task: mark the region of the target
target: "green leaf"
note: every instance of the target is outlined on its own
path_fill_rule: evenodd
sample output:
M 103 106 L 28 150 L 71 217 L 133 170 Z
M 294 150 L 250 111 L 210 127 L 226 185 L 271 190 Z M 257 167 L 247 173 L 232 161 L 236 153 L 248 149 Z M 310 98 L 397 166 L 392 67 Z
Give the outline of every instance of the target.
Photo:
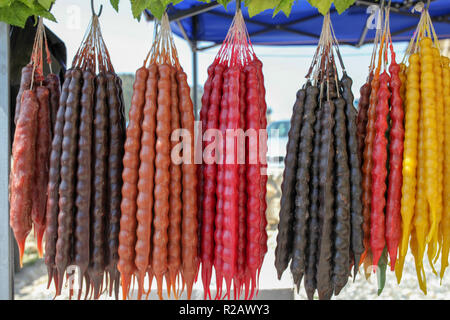
M 273 16 L 276 16 L 281 10 L 287 17 L 290 15 L 293 5 L 296 0 L 243 0 L 247 9 L 248 7 L 249 16 L 252 17 L 268 9 L 274 9 Z M 132 14 L 136 19 L 140 20 L 141 14 L 144 9 L 148 8 L 156 18 L 160 19 L 169 4 L 176 4 L 181 2 L 183 0 L 130 0 L 132 9 Z M 320 13 L 324 15 L 328 13 L 333 2 L 339 14 L 340 14 L 350 7 L 356 0 L 307 0 L 311 5 L 319 10 Z M 217 2 L 227 9 L 227 7 L 231 0 L 217 0 Z M 118 11 L 119 0 L 110 0 L 112 6 Z M 199 0 L 200 2 L 209 3 L 212 1 L 210 0 Z M 18 1 L 31 1 L 29 0 L 15 0 Z M 51 0 L 39 0 L 42 1 L 53 1 Z M 1 1 L 12 1 L 10 0 L 0 0 Z
M 387 259 L 387 251 L 386 247 L 385 247 L 379 260 L 378 265 L 377 275 L 378 289 L 378 293 L 377 291 L 378 297 L 382 292 L 385 286 L 386 279 Z
M 24 28 L 26 21 L 29 16 L 33 15 L 32 9 L 27 6 L 19 1 L 16 1 L 11 3 L 10 7 L 0 7 L 0 21 L 5 22 L 12 25 Z
M 37 3 L 35 3 L 33 7 L 33 15 L 38 16 L 45 18 L 54 22 L 57 22 L 55 18 L 49 11 L 39 4 Z
M 226 10 L 228 5 L 231 1 L 232 0 L 218 0 L 218 3 L 222 5 L 222 7 L 223 5 Z
M 152 15 L 156 17 L 157 19 L 161 19 L 168 5 L 171 4 L 175 5 L 183 1 L 184 0 L 150 0 L 150 5 L 146 8 L 151 11 Z
M 335 7 L 339 14 L 343 13 L 346 9 L 348 9 L 351 5 L 355 3 L 356 0 L 334 0 L 334 3 Z
M 0 0 L 0 8 L 10 6 L 12 0 Z
M 153 16 L 154 16 L 158 19 L 161 19 L 165 11 L 166 6 L 162 3 L 162 0 L 151 0 L 150 3 L 150 5 L 146 7 L 146 8 L 150 10 Z
M 275 16 L 281 11 L 287 16 L 285 17 L 289 17 L 294 1 L 292 0 L 281 0 L 280 2 L 275 9 L 273 14 L 273 18 Z
M 227 8 L 228 4 L 232 1 L 230 0 L 217 0 L 217 2 L 221 5 L 227 10 Z M 209 3 L 213 0 L 197 0 L 201 2 Z
M 174 5 L 184 0 L 162 0 L 162 3 L 164 7 L 167 7 L 171 2 Z
M 34 5 L 34 0 L 17 0 L 21 2 L 30 8 L 33 9 Z
M 119 10 L 119 6 L 118 8 L 119 4 L 119 0 L 110 0 L 111 5 L 116 11 L 117 13 Z
M 333 1 L 334 0 L 308 0 L 308 1 L 312 6 L 317 8 L 322 15 L 326 15 L 329 11 L 330 8 Z
M 55 1 L 56 0 L 38 0 L 38 2 L 44 9 L 49 10 L 50 10 L 51 6 Z
M 151 2 L 160 2 L 157 0 L 131 0 L 131 3 L 132 13 L 134 17 L 140 21 L 141 14 L 143 10 L 149 7 Z
M 249 16 L 252 17 L 268 9 L 272 9 L 276 7 L 280 1 L 281 0 L 246 0 L 245 3 L 246 7 L 248 8 Z

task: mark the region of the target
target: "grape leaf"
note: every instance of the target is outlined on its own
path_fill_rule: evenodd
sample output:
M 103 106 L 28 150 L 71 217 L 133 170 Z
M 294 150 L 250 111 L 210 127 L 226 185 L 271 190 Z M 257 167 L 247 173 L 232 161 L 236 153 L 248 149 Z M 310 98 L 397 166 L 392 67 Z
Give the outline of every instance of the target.
M 343 13 L 343 12 L 351 6 L 357 0 L 334 0 L 334 5 L 339 14 Z
M 228 5 L 231 1 L 232 0 L 218 0 L 218 3 L 225 7 L 225 9 L 226 9 Z M 209 0 L 208 1 L 209 3 Z
M 38 2 L 44 9 L 49 10 L 50 10 L 51 6 L 55 1 L 56 0 L 38 0 Z
M 166 7 L 170 4 L 172 3 L 172 5 L 175 5 L 183 1 L 184 0 L 162 0 L 162 4 Z
M 36 16 L 40 16 L 44 18 L 48 19 L 54 22 L 57 22 L 56 18 L 46 9 L 38 3 L 37 2 L 33 4 L 33 11 L 32 15 Z
M 317 8 L 322 15 L 326 15 L 328 12 L 330 8 L 333 1 L 334 0 L 308 0 L 308 1 L 312 6 Z
M 43 6 L 37 0 L 29 1 L 25 3 L 21 0 L 19 1 L 10 1 L 10 6 L 0 7 L 0 20 L 9 24 L 23 28 L 29 16 L 40 16 L 56 22 L 55 17 Z
M 118 8 L 119 4 L 119 0 L 110 0 L 111 5 L 116 11 L 117 13 L 119 10 L 119 6 Z
M 161 19 L 164 12 L 169 4 L 171 4 L 175 5 L 183 1 L 184 0 L 149 0 L 149 4 L 146 8 L 150 10 L 153 16 L 154 16 L 158 19 Z
M 217 0 L 217 2 L 221 5 L 227 10 L 227 8 L 228 4 L 232 1 L 230 0 Z M 209 3 L 213 0 L 197 0 L 199 1 L 207 3 Z
M 34 0 L 18 0 L 30 8 L 33 9 L 34 5 Z
M 139 22 L 140 20 L 141 14 L 143 10 L 150 6 L 150 2 L 160 2 L 157 0 L 130 0 L 131 2 L 132 13 L 135 19 L 136 18 Z
M 0 8 L 8 6 L 10 6 L 12 0 L 0 0 Z
M 275 16 L 281 11 L 287 16 L 285 17 L 289 17 L 293 5 L 295 1 L 289 0 L 281 0 L 277 6 L 274 11 L 273 16 Z
M 276 7 L 280 0 L 245 0 L 245 4 L 248 8 L 249 16 L 252 17 L 268 9 L 272 9 Z
M 248 10 L 250 17 L 252 17 L 268 9 L 274 9 L 273 17 L 281 11 L 287 16 L 289 16 L 293 5 L 296 0 L 243 0 Z M 148 8 L 156 18 L 160 19 L 166 7 L 171 3 L 176 4 L 183 0 L 130 0 L 132 9 L 133 16 L 139 20 L 142 12 L 144 9 Z M 311 5 L 319 10 L 320 13 L 324 15 L 328 12 L 333 2 L 339 14 L 343 12 L 357 0 L 307 0 Z M 226 8 L 231 1 L 232 0 L 217 0 L 217 2 Z M 119 0 L 110 0 L 113 7 L 118 11 L 118 6 Z M 198 0 L 209 4 L 212 0 Z M 0 0 L 1 1 L 9 1 L 7 0 Z
M 0 7 L 0 20 L 9 24 L 23 28 L 24 28 L 26 21 L 29 16 L 33 14 L 32 9 L 27 6 L 21 2 L 17 1 L 13 1 L 10 6 L 6 7 Z
M 146 6 L 157 19 L 161 19 L 164 13 L 166 7 L 167 6 L 162 3 L 162 0 L 151 0 L 149 6 Z

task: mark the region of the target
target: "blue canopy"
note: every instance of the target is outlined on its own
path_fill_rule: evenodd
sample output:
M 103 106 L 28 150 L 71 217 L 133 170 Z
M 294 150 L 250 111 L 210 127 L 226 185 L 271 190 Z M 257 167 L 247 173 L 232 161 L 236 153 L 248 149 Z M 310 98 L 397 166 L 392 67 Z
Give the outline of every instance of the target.
M 252 43 L 260 45 L 316 45 L 320 35 L 323 19 L 322 15 L 305 0 L 297 0 L 293 6 L 291 14 L 288 19 L 282 11 L 273 17 L 273 10 L 267 10 L 249 19 L 248 10 L 242 5 L 243 14 L 250 34 Z M 179 36 L 191 41 L 206 41 L 220 44 L 224 39 L 233 18 L 236 6 L 235 2 L 230 3 L 227 10 L 216 2 L 206 3 L 193 0 L 185 0 L 177 5 L 168 7 L 168 12 L 171 22 L 173 32 Z M 330 12 L 336 35 L 340 43 L 358 46 L 373 41 L 375 30 L 366 27 L 369 16 L 368 7 L 376 1 L 358 1 L 340 16 L 333 6 Z M 418 1 L 404 0 L 392 0 L 390 25 L 393 41 L 406 41 L 410 39 L 417 25 L 420 16 L 418 12 L 412 13 L 411 9 Z M 431 0 L 430 11 L 437 34 L 441 39 L 450 38 L 450 0 Z

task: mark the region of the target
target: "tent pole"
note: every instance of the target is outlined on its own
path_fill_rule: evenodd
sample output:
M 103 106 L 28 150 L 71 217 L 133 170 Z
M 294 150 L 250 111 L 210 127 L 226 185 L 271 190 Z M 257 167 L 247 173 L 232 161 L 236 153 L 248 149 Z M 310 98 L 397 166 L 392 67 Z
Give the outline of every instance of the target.
M 194 112 L 195 120 L 198 120 L 198 99 L 197 95 L 198 87 L 198 54 L 196 46 L 197 46 L 197 41 L 193 41 L 193 46 L 192 50 L 193 56 L 193 96 Z
M 199 116 L 198 111 L 198 99 L 197 95 L 198 89 L 198 63 L 197 40 L 197 16 L 193 16 L 192 18 L 193 24 L 193 39 L 191 43 L 192 56 L 193 62 L 192 60 L 193 76 L 193 96 L 194 114 L 195 120 L 198 120 Z
M 10 55 L 9 50 L 10 41 L 9 36 L 9 25 L 5 23 L 0 23 L 0 135 L 1 139 L 0 148 L 1 148 L 0 155 L 0 300 L 13 300 L 13 262 L 14 262 L 12 237 L 9 224 L 9 204 L 8 189 L 9 177 L 10 155 L 10 128 L 9 71 L 9 59 Z

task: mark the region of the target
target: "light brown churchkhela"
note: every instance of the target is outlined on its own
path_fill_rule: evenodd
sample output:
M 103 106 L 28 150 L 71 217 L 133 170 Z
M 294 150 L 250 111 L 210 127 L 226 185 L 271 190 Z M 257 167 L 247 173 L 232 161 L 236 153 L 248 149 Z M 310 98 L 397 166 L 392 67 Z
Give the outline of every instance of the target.
M 172 284 L 172 288 L 168 286 L 168 293 L 173 287 L 173 293 L 176 298 L 179 297 L 175 287 L 176 279 L 181 267 L 182 262 L 181 251 L 181 236 L 182 232 L 181 228 L 182 214 L 182 171 L 181 164 L 170 162 L 170 184 L 169 207 L 168 251 L 168 283 Z M 181 129 L 181 124 L 179 108 L 178 88 L 177 79 L 177 69 L 174 67 L 171 68 L 171 132 Z M 171 151 L 175 147 L 178 142 L 171 139 Z
M 37 123 L 39 103 L 33 90 L 25 90 L 21 100 L 22 110 L 17 122 L 12 151 L 12 156 L 14 160 L 10 175 L 10 224 L 19 247 L 20 253 L 20 260 L 21 264 L 25 245 L 25 240 L 32 228 L 31 212 L 32 208 L 32 200 L 34 173 L 33 166 L 35 159 L 35 144 L 37 129 Z
M 155 168 L 155 141 L 157 94 L 157 65 L 152 65 L 148 68 L 147 89 L 145 95 L 146 99 L 143 111 L 141 142 L 139 172 L 139 180 L 137 186 L 138 190 L 136 220 L 137 219 L 135 254 L 136 254 L 135 261 L 138 272 L 137 278 L 138 280 L 138 298 L 141 298 L 143 291 L 143 283 L 145 275 L 151 263 L 151 247 L 153 208 L 154 199 L 153 188 Z
M 118 265 L 122 280 L 123 298 L 127 298 L 130 292 L 130 284 L 134 275 L 138 278 L 137 298 L 141 299 L 144 293 L 144 278 L 147 274 L 150 285 L 155 277 L 159 299 L 163 299 L 163 279 L 166 280 L 168 294 L 178 298 L 185 288 L 190 299 L 192 287 L 198 272 L 198 231 L 197 166 L 194 162 L 194 120 L 193 107 L 186 75 L 179 64 L 167 16 L 165 16 L 142 68 L 137 71 L 129 117 L 130 121 L 127 129 L 123 162 L 122 216 L 120 223 L 119 252 L 119 261 Z M 193 141 L 187 141 L 185 135 L 176 129 L 186 129 Z M 178 157 L 182 158 L 182 162 L 174 160 Z
M 159 76 L 158 85 L 158 94 L 156 120 L 156 157 L 155 162 L 154 193 L 153 228 L 154 232 L 152 238 L 153 243 L 152 254 L 152 269 L 157 281 L 158 289 L 158 295 L 162 298 L 162 282 L 164 274 L 167 272 L 167 251 L 168 237 L 169 215 L 169 194 L 170 172 L 169 168 L 171 160 L 170 157 L 170 112 L 171 108 L 170 99 L 170 85 L 171 81 L 170 76 L 171 67 L 167 64 L 160 64 L 158 67 Z
M 52 140 L 52 130 L 51 112 L 55 101 L 59 96 L 59 81 L 57 77 L 51 70 L 51 61 L 42 18 L 38 18 L 34 43 L 29 63 L 21 69 L 19 90 L 17 95 L 14 116 L 15 131 L 13 137 L 11 167 L 9 180 L 10 224 L 19 248 L 19 258 L 21 266 L 26 242 L 29 233 L 33 228 L 39 257 L 43 257 L 43 239 L 46 228 L 47 202 L 47 187 L 49 180 L 50 151 Z M 52 79 L 50 91 L 44 72 L 44 51 L 46 51 L 46 63 L 51 71 L 47 75 L 47 79 Z M 51 270 L 54 266 L 54 257 L 53 261 Z

